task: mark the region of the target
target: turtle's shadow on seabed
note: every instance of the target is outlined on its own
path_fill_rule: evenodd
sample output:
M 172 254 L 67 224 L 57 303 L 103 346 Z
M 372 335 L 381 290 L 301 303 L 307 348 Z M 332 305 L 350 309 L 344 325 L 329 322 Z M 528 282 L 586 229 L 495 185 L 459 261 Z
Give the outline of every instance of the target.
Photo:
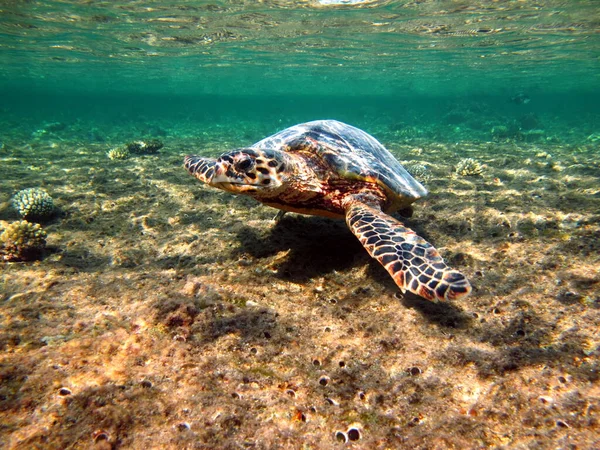
M 312 278 L 348 269 L 368 261 L 367 275 L 377 282 L 383 284 L 391 293 L 398 292 L 398 288 L 383 267 L 369 256 L 364 248 L 346 226 L 343 220 L 335 220 L 311 216 L 287 215 L 272 226 L 265 234 L 252 227 L 244 227 L 237 232 L 240 245 L 237 251 L 242 254 L 248 254 L 258 259 L 272 256 L 282 251 L 289 250 L 285 258 L 277 263 L 277 276 L 283 279 L 301 283 L 306 282 Z M 461 309 L 452 304 L 443 302 L 435 303 L 423 299 L 411 293 L 396 295 L 404 307 L 417 309 L 428 321 L 444 327 L 461 328 L 468 326 L 472 318 Z M 354 302 L 363 295 L 351 293 Z
M 568 344 L 549 348 L 542 346 L 552 326 L 537 319 L 533 310 L 516 315 L 507 325 L 501 325 L 490 319 L 484 320 L 486 315 L 479 307 L 477 313 L 470 311 L 471 299 L 465 305 L 465 310 L 455 302 L 429 302 L 411 293 L 401 294 L 383 267 L 370 258 L 362 246 L 341 221 L 307 216 L 288 215 L 269 228 L 240 227 L 237 231 L 240 245 L 235 251 L 258 259 L 271 257 L 282 251 L 290 251 L 280 260 L 273 263 L 277 270 L 277 276 L 283 279 L 302 283 L 319 276 L 330 274 L 337 270 L 344 271 L 370 260 L 366 275 L 375 282 L 383 284 L 391 294 L 397 293 L 399 314 L 403 308 L 416 310 L 424 320 L 439 327 L 441 332 L 451 339 L 454 334 L 463 334 L 467 341 L 458 341 L 450 346 L 450 353 L 444 349 L 442 354 L 450 363 L 459 365 L 474 364 L 480 374 L 484 376 L 499 375 L 526 366 L 571 361 L 574 353 L 581 353 L 583 336 L 575 335 Z M 338 299 L 337 304 L 341 307 L 365 302 L 378 301 L 372 294 L 359 288 L 348 292 L 346 297 Z M 481 342 L 491 343 L 492 350 L 480 349 Z M 475 286 L 473 296 L 478 294 Z M 341 275 L 347 280 L 350 275 Z
M 247 254 L 255 258 L 265 258 L 283 251 L 289 251 L 286 256 L 276 263 L 278 276 L 284 279 L 295 282 L 306 282 L 312 278 L 352 267 L 358 255 L 365 251 L 360 243 L 347 228 L 343 220 L 334 220 L 311 216 L 287 215 L 265 231 L 247 225 L 237 231 L 240 247 L 235 251 L 241 254 Z
M 399 298 L 402 307 L 417 310 L 426 321 L 442 326 L 446 328 L 459 329 L 464 329 L 473 324 L 473 316 L 461 308 L 452 303 L 440 301 L 436 302 L 425 300 L 414 294 L 408 292 L 404 294 L 397 293 L 396 297 Z

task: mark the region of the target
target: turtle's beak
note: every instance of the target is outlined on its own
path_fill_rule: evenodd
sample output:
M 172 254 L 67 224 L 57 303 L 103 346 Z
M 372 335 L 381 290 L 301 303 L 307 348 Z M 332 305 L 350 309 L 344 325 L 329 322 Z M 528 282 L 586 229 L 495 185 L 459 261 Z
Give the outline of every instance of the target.
M 252 182 L 253 180 L 246 179 L 243 174 L 236 172 L 228 161 L 217 160 L 214 164 L 214 168 L 211 179 L 207 183 L 214 187 L 227 191 L 234 194 L 251 194 L 257 191 L 256 187 Z
M 213 179 L 218 170 L 219 166 L 215 160 L 207 159 L 192 155 L 187 155 L 184 160 L 184 164 L 189 173 L 204 183 L 211 185 L 213 183 Z

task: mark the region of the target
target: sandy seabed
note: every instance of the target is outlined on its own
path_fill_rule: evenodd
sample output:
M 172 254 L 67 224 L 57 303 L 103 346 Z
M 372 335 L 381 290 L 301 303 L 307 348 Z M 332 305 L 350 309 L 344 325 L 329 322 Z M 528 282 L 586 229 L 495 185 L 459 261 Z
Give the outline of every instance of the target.
M 192 139 L 165 138 L 166 146 L 159 154 L 112 161 L 105 153 L 120 142 L 90 143 L 44 136 L 27 141 L 5 136 L 0 156 L 0 229 L 18 218 L 8 201 L 17 190 L 41 186 L 53 196 L 59 213 L 46 225 L 48 248 L 40 262 L 2 263 L 0 297 L 0 446 L 13 449 L 240 449 L 408 448 L 413 449 L 600 449 L 599 415 L 600 231 L 600 159 L 596 142 L 572 146 L 555 143 L 467 142 L 452 144 L 382 140 L 403 163 L 418 162 L 426 166 L 429 197 L 417 203 L 409 225 L 436 246 L 448 262 L 468 276 L 474 288 L 471 296 L 452 303 L 430 303 L 410 294 L 402 295 L 384 269 L 367 254 L 342 221 L 288 214 L 276 224 L 274 209 L 200 185 L 183 170 L 182 157 L 198 144 Z M 241 143 L 232 130 L 206 139 L 204 153 L 213 155 Z M 454 174 L 454 166 L 464 157 L 476 158 L 485 168 L 479 177 Z

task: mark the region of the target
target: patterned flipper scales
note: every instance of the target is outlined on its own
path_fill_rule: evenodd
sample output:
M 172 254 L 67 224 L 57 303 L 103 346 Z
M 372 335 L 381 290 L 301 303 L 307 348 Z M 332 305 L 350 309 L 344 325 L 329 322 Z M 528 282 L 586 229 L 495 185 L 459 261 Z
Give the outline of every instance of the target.
M 438 251 L 429 243 L 398 221 L 384 213 L 379 209 L 357 201 L 349 203 L 346 207 L 346 221 L 349 227 L 372 257 L 378 260 L 390 274 L 403 292 L 407 290 L 429 300 L 452 300 L 470 294 L 471 287 L 465 276 L 459 272 L 448 267 L 444 262 Z

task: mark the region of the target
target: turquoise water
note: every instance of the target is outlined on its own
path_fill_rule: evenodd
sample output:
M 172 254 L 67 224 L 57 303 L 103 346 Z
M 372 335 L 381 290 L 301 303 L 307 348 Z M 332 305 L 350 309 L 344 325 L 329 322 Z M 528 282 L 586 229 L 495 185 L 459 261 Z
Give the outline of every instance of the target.
M 431 0 L 377 1 L 338 0 L 237 0 L 0 0 L 0 447 L 15 449 L 229 449 L 598 448 L 600 285 L 600 0 Z M 274 222 L 276 211 L 244 196 L 234 196 L 196 181 L 183 167 L 184 154 L 212 156 L 255 142 L 296 123 L 327 118 L 351 123 L 378 138 L 431 194 L 416 202 L 412 218 L 397 218 L 437 248 L 447 264 L 467 276 L 474 290 L 469 297 L 436 304 L 401 292 L 384 268 L 366 252 L 343 221 L 290 214 Z M 43 189 L 55 207 L 52 217 L 42 224 L 22 224 L 15 198 L 30 198 L 25 189 Z M 151 142 L 159 152 L 137 150 Z M 29 248 L 20 245 L 26 231 Z
M 424 124 L 452 125 L 451 131 L 441 129 L 438 138 L 455 140 L 458 136 L 484 139 L 491 126 L 533 114 L 547 127 L 554 126 L 554 134 L 582 138 L 598 131 L 600 68 L 599 2 L 593 1 L 496 2 L 426 1 L 412 2 L 376 1 L 332 6 L 329 1 L 273 1 L 263 2 L 229 1 L 195 2 L 10 1 L 0 3 L 0 68 L 1 118 L 8 127 L 13 119 L 29 131 L 37 129 L 46 121 L 85 121 L 110 127 L 151 120 L 161 122 L 165 128 L 185 122 L 230 124 L 237 120 L 272 124 L 269 130 L 305 120 L 331 117 L 363 125 L 382 123 L 395 127 Z

